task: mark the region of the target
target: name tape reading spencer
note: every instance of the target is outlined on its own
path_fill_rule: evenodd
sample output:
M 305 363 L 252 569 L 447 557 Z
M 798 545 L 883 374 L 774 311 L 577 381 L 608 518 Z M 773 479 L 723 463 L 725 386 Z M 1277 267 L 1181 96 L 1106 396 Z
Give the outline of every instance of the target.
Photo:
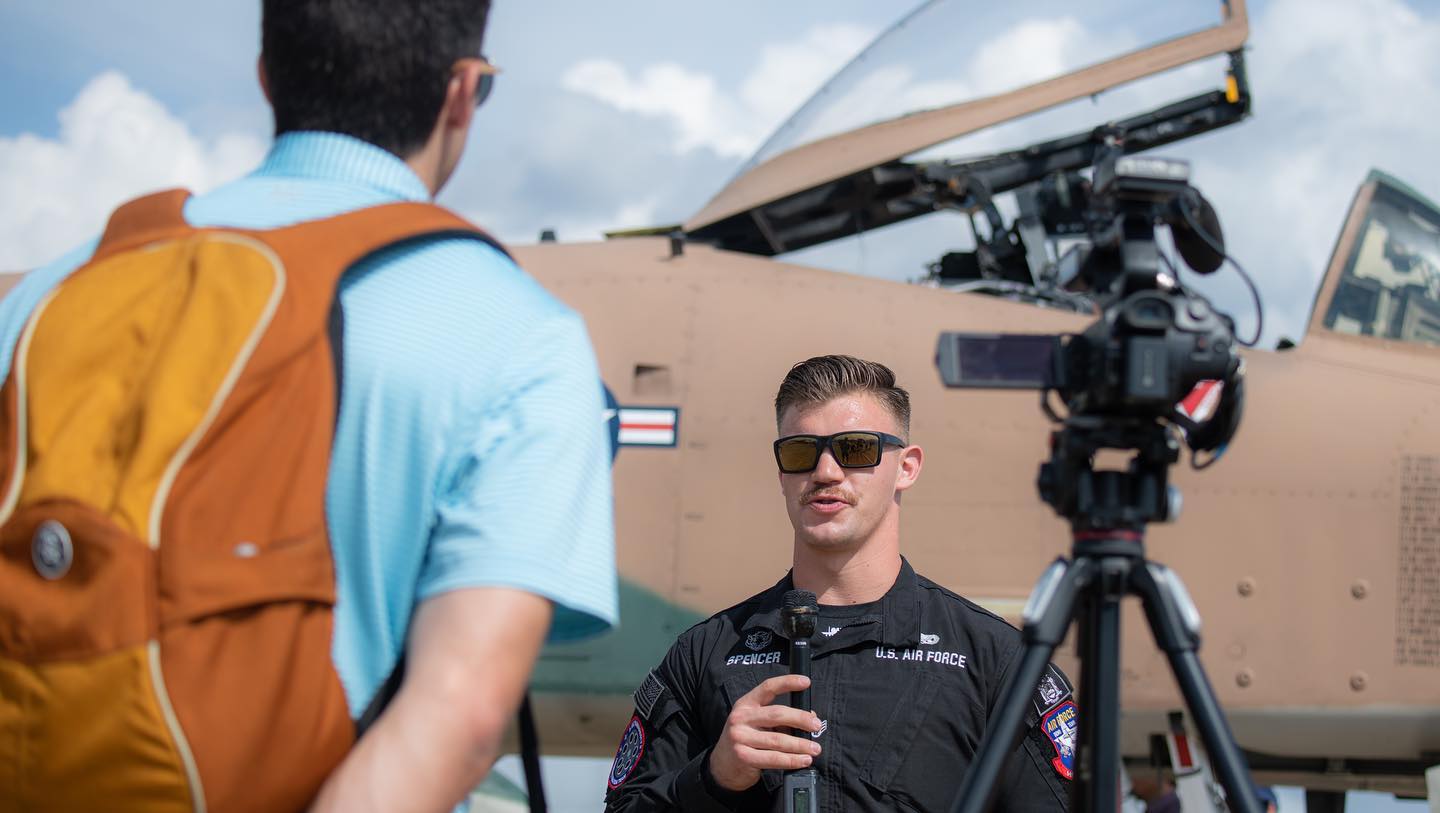
M 726 659 L 726 666 L 745 665 L 761 665 L 776 664 L 780 662 L 783 654 L 779 651 L 764 653 L 757 653 L 741 655 L 733 655 Z

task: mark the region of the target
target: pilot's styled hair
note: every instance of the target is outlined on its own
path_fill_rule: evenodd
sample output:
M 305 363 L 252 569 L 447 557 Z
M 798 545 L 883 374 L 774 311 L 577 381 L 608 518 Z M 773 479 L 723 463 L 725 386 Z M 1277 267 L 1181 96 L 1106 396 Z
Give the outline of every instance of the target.
M 263 0 L 262 55 L 275 121 L 275 135 L 296 131 L 326 131 L 351 135 L 404 158 L 422 147 L 436 125 L 454 63 L 462 58 L 479 56 L 490 3 L 485 0 Z
M 885 365 L 845 355 L 828 355 L 808 359 L 793 366 L 782 382 L 775 399 L 777 429 L 787 409 L 793 406 L 818 406 L 840 396 L 858 393 L 869 393 L 891 412 L 900 428 L 900 435 L 908 441 L 911 409 L 908 391 L 896 385 L 894 372 Z

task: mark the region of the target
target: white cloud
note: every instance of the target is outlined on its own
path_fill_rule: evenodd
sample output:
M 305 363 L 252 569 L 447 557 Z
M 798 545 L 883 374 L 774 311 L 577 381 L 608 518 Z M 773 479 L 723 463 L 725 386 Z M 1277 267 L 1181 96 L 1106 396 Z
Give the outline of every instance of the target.
M 1022 22 L 981 46 L 972 60 L 967 75 L 974 81 L 976 95 L 988 95 L 1009 90 L 1058 76 L 1092 61 L 1096 53 L 1107 53 L 1123 50 L 1088 33 L 1083 25 L 1072 16 L 1051 20 L 1029 20 Z M 967 97 L 953 97 L 950 102 L 962 100 Z
M 762 161 L 785 150 L 872 123 L 892 118 L 902 111 L 919 111 L 953 103 L 973 96 L 972 85 L 963 79 L 927 80 L 917 77 L 915 70 L 907 65 L 884 65 L 856 78 L 851 85 L 837 89 L 838 94 L 821 106 L 808 110 L 802 120 L 798 118 L 781 141 L 767 146 Z
M 255 136 L 234 133 L 203 141 L 153 97 L 133 87 L 124 75 L 107 71 L 89 82 L 70 105 L 59 112 L 59 137 L 50 140 L 29 134 L 0 139 L 0 210 L 8 213 L 0 222 L 0 270 L 28 269 L 48 261 L 101 230 L 110 211 L 125 200 L 150 190 L 179 186 L 202 192 L 257 165 L 266 146 Z
M 808 31 L 800 41 L 766 45 L 762 51 L 761 60 L 742 82 L 739 93 L 749 114 L 758 120 L 754 128 L 762 137 L 770 132 L 829 78 L 874 39 L 875 32 L 866 27 L 845 23 L 819 25 Z
M 623 111 L 670 119 L 678 131 L 676 150 L 683 154 L 699 147 L 708 147 L 722 154 L 745 154 L 749 140 L 743 130 L 735 103 L 719 92 L 710 76 L 667 63 L 648 66 L 633 80 L 620 64 L 609 60 L 587 60 L 572 67 L 561 80 L 566 89 L 595 98 Z
M 617 62 L 603 59 L 584 60 L 566 71 L 561 82 L 566 89 L 601 101 L 619 110 L 667 120 L 676 130 L 675 151 L 684 155 L 701 147 L 726 157 L 747 157 L 789 113 L 873 37 L 873 32 L 853 24 L 830 24 L 814 27 L 799 41 L 766 45 L 756 66 L 748 73 L 734 93 L 721 89 L 712 76 L 670 63 L 651 64 L 633 75 Z

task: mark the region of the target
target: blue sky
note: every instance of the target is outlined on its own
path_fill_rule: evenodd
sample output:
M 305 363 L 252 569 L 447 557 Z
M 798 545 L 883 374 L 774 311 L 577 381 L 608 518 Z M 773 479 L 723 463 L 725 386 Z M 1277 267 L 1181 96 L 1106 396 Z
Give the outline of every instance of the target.
M 477 123 L 465 164 L 441 199 L 513 243 L 534 240 L 542 228 L 555 228 L 562 239 L 595 239 L 605 229 L 680 221 L 695 211 L 741 166 L 747 154 L 833 71 L 918 3 L 845 0 L 703 4 L 632 0 L 597 3 L 514 0 L 496 4 L 486 50 L 506 71 Z M 112 205 L 142 191 L 177 184 L 203 190 L 244 172 L 260 160 L 271 124 L 255 80 L 259 4 L 142 0 L 125 4 L 54 0 L 6 4 L 0 19 L 0 202 L 0 270 L 33 267 L 96 231 Z M 1440 199 L 1440 162 L 1434 161 L 1433 111 L 1440 108 L 1440 3 L 1435 0 L 1258 0 L 1250 4 L 1252 31 L 1248 52 L 1255 116 L 1243 124 L 1164 151 L 1193 161 L 1195 182 L 1216 202 L 1233 252 L 1258 280 L 1266 301 L 1266 340 L 1302 336 L 1315 288 L 1354 190 L 1371 168 L 1381 168 Z M 924 217 L 917 223 L 797 255 L 798 261 L 897 279 L 913 278 L 955 242 L 955 223 Z M 1154 30 L 1167 16 L 1208 17 L 1210 0 L 1161 7 L 1113 0 L 1099 4 L 1027 4 L 1028 24 L 1050 24 L 1058 42 L 1084 57 L 1095 43 Z M 926 50 L 961 63 L 1010 32 L 991 23 L 993 4 L 957 3 L 969 16 L 933 36 Z M 1253 328 L 1253 311 L 1235 275 L 1226 271 L 1196 284 L 1239 318 L 1243 334 Z M 989 63 L 979 78 L 1019 75 L 1040 57 L 1027 52 L 1012 65 Z
M 633 0 L 599 3 L 553 0 L 498 0 L 485 49 L 505 72 L 479 118 L 461 171 L 441 199 L 513 242 L 532 241 L 541 228 L 556 228 L 562 239 L 595 239 L 603 229 L 680 221 L 697 209 L 742 165 L 747 154 L 828 76 L 878 33 L 920 4 L 915 0 L 741 0 L 708 4 Z M 253 168 L 268 144 L 271 120 L 254 78 L 259 41 L 259 2 L 24 0 L 0 6 L 0 271 L 28 268 L 52 258 L 98 230 L 110 208 L 133 194 L 174 184 L 207 189 Z M 1256 107 L 1251 121 L 1164 151 L 1193 161 L 1195 180 L 1218 206 L 1233 251 L 1260 283 L 1267 301 L 1267 339 L 1300 335 L 1317 280 L 1355 188 L 1373 166 L 1401 177 L 1433 199 L 1440 199 L 1435 110 L 1440 110 L 1440 3 L 1435 0 L 1254 0 L 1248 57 Z M 944 222 L 801 254 L 803 261 L 899 279 L 918 277 L 923 263 L 946 250 Z M 1112 0 L 1059 29 L 1081 45 L 1116 33 L 1098 21 L 1124 19 Z M 980 24 L 936 33 L 934 54 L 962 60 L 986 43 Z M 1222 274 L 1199 285 L 1247 322 L 1249 306 L 1232 274 Z M 976 20 L 998 7 L 975 2 Z M 1020 53 L 1016 71 L 1037 57 Z

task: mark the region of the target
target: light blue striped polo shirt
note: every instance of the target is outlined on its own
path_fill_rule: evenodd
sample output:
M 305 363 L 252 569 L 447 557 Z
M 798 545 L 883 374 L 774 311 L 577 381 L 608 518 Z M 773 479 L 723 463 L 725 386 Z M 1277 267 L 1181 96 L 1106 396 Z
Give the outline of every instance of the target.
M 609 446 L 600 378 L 583 321 L 499 252 L 477 240 L 446 238 L 384 251 L 352 268 L 339 286 L 344 315 L 342 401 L 327 490 L 327 513 L 339 589 L 332 654 L 353 715 L 360 715 L 400 654 L 416 603 L 458 587 L 505 586 L 537 593 L 557 604 L 549 641 L 568 641 L 598 633 L 615 624 L 618 616 Z M 270 229 L 389 201 L 428 201 L 428 189 L 404 162 L 382 149 L 345 135 L 312 132 L 283 134 L 253 174 L 189 201 L 184 214 L 193 225 Z M 24 278 L 0 304 L 0 381 L 7 374 L 22 325 L 47 291 L 94 252 L 94 241 Z M 476 618 L 476 624 L 504 624 L 504 618 Z

